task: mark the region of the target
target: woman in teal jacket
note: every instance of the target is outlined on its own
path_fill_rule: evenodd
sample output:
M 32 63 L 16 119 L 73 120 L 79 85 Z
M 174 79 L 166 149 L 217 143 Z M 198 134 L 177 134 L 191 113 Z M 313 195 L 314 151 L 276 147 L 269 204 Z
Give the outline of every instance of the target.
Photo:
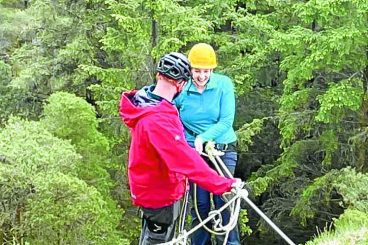
M 224 155 L 220 157 L 233 175 L 234 173 L 237 161 L 236 142 L 237 138 L 233 128 L 233 124 L 235 112 L 235 102 L 234 87 L 230 77 L 212 72 L 217 65 L 216 54 L 211 45 L 200 43 L 193 46 L 189 53 L 188 57 L 192 67 L 192 78 L 185 87 L 180 95 L 175 99 L 175 103 L 179 111 L 181 120 L 184 126 L 186 139 L 189 144 L 196 149 L 198 153 L 202 153 L 203 149 L 203 144 L 209 141 L 214 141 L 217 149 L 224 152 Z M 198 210 L 202 220 L 208 217 L 211 207 L 211 196 L 209 192 L 197 186 L 196 197 Z M 193 234 L 191 243 L 192 245 L 211 244 L 211 234 L 202 227 Z M 236 245 L 240 244 L 238 230 L 236 227 L 229 235 L 227 244 Z M 221 196 L 214 195 L 213 198 L 216 210 L 225 204 Z M 199 223 L 197 215 L 193 207 L 191 211 L 192 217 L 192 227 Z M 226 211 L 222 214 L 224 226 L 229 221 L 229 213 Z M 217 244 L 223 244 L 224 236 L 216 236 Z M 193 198 L 193 186 L 191 186 L 191 193 Z M 208 159 L 204 158 L 209 164 Z

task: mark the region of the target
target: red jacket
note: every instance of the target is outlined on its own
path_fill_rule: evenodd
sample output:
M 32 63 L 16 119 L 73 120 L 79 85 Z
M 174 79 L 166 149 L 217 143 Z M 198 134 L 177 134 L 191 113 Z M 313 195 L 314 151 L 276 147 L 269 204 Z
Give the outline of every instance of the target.
M 186 177 L 208 191 L 219 194 L 230 191 L 231 185 L 235 180 L 221 177 L 212 169 L 207 164 L 199 155 L 196 151 L 189 146 L 185 139 L 184 130 L 179 118 L 177 109 L 170 102 L 163 100 L 156 105 L 144 106 L 135 106 L 131 101 L 136 91 L 123 93 L 120 105 L 120 114 L 126 125 L 130 128 L 132 137 L 129 154 L 128 174 L 131 193 L 133 204 L 139 206 L 147 208 L 158 208 L 169 205 L 182 198 L 186 189 Z

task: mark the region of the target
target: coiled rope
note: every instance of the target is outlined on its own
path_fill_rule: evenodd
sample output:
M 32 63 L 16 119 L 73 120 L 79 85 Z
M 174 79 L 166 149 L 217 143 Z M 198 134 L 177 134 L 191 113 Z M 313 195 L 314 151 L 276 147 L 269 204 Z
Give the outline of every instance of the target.
M 225 235 L 224 244 L 225 245 L 227 241 L 229 232 L 234 229 L 237 224 L 238 219 L 241 207 L 240 204 L 242 199 L 254 210 L 290 245 L 295 245 L 295 243 L 284 233 L 261 211 L 248 197 L 249 194 L 247 190 L 243 188 L 245 184 L 244 182 L 239 188 L 234 188 L 230 191 L 234 196 L 230 200 L 224 199 L 228 201 L 219 209 L 211 211 L 206 219 L 201 220 L 197 206 L 195 207 L 198 218 L 201 222 L 187 232 L 184 228 L 184 219 L 181 217 L 178 237 L 169 242 L 161 243 L 163 245 L 187 245 L 188 237 L 200 228 L 203 227 L 210 232 L 217 235 Z M 223 162 L 220 157 L 224 153 L 215 149 L 213 142 L 208 142 L 205 149 L 207 154 L 202 153 L 209 158 L 220 175 L 224 176 L 223 170 L 228 177 L 232 177 L 232 175 Z M 227 225 L 222 225 L 222 219 L 221 212 L 227 208 L 229 208 L 230 218 Z M 210 229 L 205 225 L 212 220 L 213 226 L 213 230 Z M 185 202 L 187 202 L 188 196 L 188 192 L 185 197 Z M 184 204 L 185 209 L 184 214 L 185 216 L 187 203 Z M 195 204 L 194 205 L 196 206 L 196 200 L 194 200 Z M 194 197 L 196 197 L 196 193 L 194 193 Z

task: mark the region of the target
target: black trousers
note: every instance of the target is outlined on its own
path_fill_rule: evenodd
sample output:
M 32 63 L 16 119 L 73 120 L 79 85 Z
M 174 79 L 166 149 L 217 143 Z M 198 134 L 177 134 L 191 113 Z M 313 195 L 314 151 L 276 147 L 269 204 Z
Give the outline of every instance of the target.
M 162 243 L 170 241 L 174 238 L 175 234 L 175 229 L 177 221 L 179 216 L 180 210 L 180 200 L 171 205 L 161 208 L 156 209 L 152 209 L 142 208 L 142 228 L 140 238 L 139 245 L 150 245 Z

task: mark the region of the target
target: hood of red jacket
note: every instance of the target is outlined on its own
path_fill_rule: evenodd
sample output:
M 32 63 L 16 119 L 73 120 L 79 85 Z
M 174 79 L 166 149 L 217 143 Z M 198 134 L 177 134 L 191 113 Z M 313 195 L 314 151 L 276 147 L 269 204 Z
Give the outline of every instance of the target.
M 173 104 L 163 99 L 161 102 L 153 101 L 153 104 L 145 103 L 144 106 L 137 105 L 137 98 L 136 94 L 140 91 L 135 90 L 133 91 L 123 92 L 120 103 L 119 113 L 124 123 L 130 128 L 134 128 L 137 123 L 140 119 L 149 115 L 153 113 L 158 113 L 163 114 L 167 113 L 172 114 L 177 114 L 177 111 Z

